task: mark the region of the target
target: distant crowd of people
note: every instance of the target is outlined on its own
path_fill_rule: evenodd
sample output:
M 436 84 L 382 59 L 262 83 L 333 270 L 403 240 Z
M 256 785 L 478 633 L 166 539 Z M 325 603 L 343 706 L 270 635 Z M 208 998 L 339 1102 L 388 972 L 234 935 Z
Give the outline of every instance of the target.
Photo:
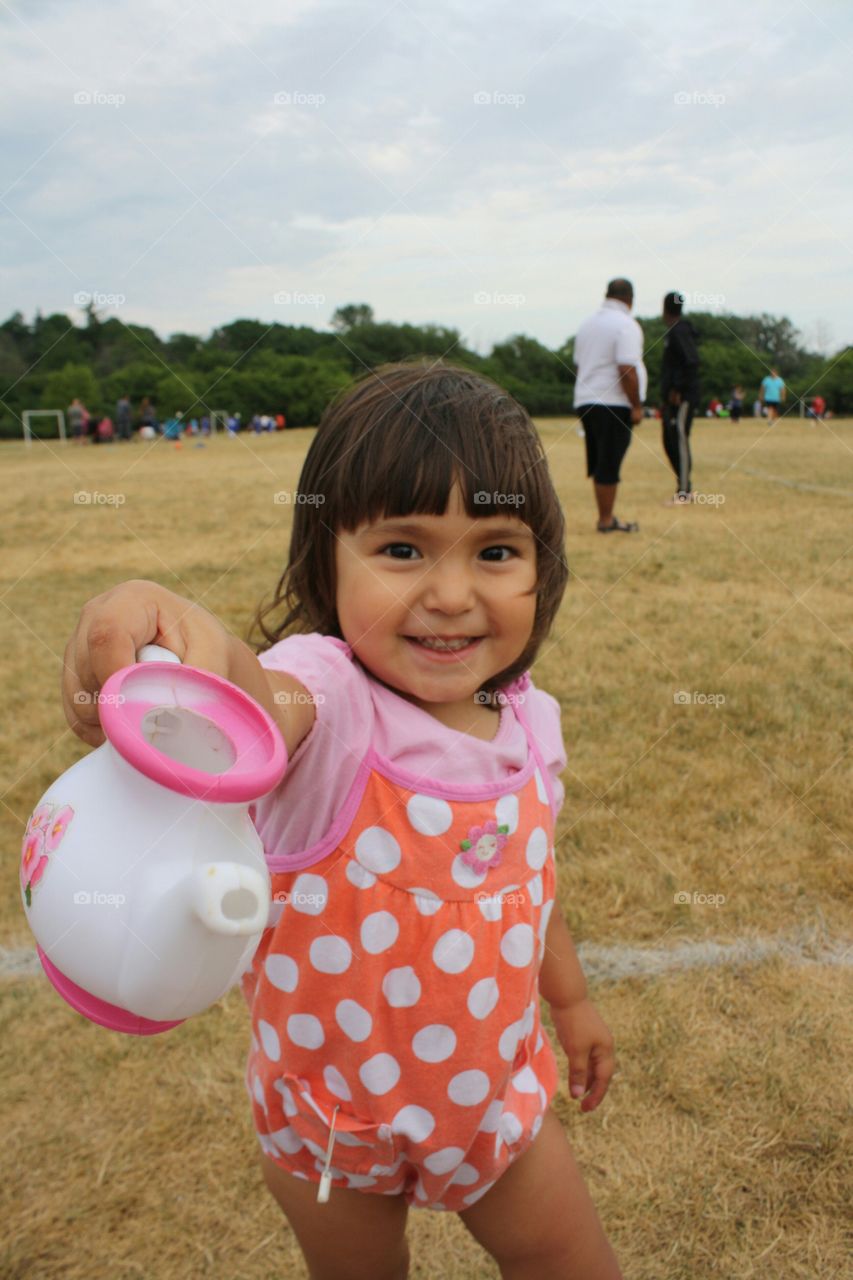
M 129 397 L 125 395 L 117 401 L 114 416 L 92 414 L 77 396 L 67 410 L 66 416 L 72 439 L 77 443 L 110 443 L 116 441 L 131 441 L 136 434 L 140 439 L 154 440 L 159 436 L 176 442 L 184 436 L 209 436 L 212 428 L 210 415 L 187 418 L 182 411 L 175 413 L 161 421 L 149 396 L 142 399 L 135 413 Z M 244 430 L 258 434 L 283 430 L 288 426 L 284 410 L 274 414 L 254 414 L 244 425 L 240 412 L 228 413 L 224 426 L 229 435 L 235 435 Z

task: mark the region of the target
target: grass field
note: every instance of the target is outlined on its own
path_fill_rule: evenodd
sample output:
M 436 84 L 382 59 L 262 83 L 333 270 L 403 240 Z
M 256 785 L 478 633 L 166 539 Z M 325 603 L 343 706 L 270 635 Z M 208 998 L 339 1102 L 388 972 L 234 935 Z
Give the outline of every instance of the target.
M 853 1274 L 845 1206 L 851 1179 L 851 723 L 853 423 L 695 424 L 695 488 L 719 500 L 673 510 L 661 506 L 673 483 L 661 454 L 658 423 L 644 422 L 625 461 L 617 514 L 640 521 L 640 534 L 598 536 L 574 420 L 539 423 L 567 518 L 571 583 L 533 677 L 560 699 L 569 760 L 557 845 L 560 903 L 589 967 L 592 994 L 616 1037 L 619 1069 L 602 1108 L 582 1118 L 563 1089 L 555 1102 L 624 1270 L 630 1280 L 833 1280 Z M 42 976 L 23 973 L 0 982 L 3 1147 L 1 1275 L 8 1280 L 161 1280 L 198 1276 L 266 1280 L 306 1275 L 296 1242 L 261 1180 L 242 1074 L 249 1035 L 240 992 L 166 1035 L 137 1040 L 106 1031 L 71 1013 Z M 2 566 L 4 713 L 0 744 L 4 883 L 0 944 L 14 955 L 33 946 L 20 903 L 17 870 L 23 824 L 46 786 L 86 750 L 65 725 L 58 692 L 62 652 L 83 601 L 126 577 L 149 577 L 204 604 L 240 634 L 284 566 L 292 508 L 273 503 L 274 493 L 294 488 L 311 432 L 295 431 L 273 438 L 98 448 L 7 445 L 0 452 L 6 500 Z M 478 1280 L 498 1272 L 454 1214 L 411 1213 L 412 1277 Z M 749 963 L 715 964 L 713 943 L 769 942 Z M 122 496 L 123 502 L 74 502 L 80 492 Z M 644 972 L 641 958 L 661 952 L 675 961 Z

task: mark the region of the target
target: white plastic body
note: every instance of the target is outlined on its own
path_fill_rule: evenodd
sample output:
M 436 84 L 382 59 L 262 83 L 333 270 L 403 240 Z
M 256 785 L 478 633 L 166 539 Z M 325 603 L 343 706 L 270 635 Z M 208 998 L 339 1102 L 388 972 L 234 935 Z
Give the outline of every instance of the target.
M 40 803 L 72 806 L 74 814 L 41 882 L 34 889 L 27 917 L 37 940 L 49 959 L 65 976 L 95 996 L 145 1018 L 166 1021 L 186 1018 L 209 1007 L 235 984 L 249 966 L 268 918 L 270 883 L 261 843 L 244 804 L 207 803 L 177 794 L 137 772 L 107 741 L 75 764 L 47 790 Z

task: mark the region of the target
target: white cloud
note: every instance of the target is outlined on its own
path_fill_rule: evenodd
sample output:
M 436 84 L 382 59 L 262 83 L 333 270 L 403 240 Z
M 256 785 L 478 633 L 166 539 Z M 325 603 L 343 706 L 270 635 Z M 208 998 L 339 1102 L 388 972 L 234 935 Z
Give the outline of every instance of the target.
M 848 56 L 853 44 L 853 15 L 821 0 L 802 7 L 725 0 L 701 10 L 678 2 L 543 0 L 526 7 L 479 2 L 461 13 L 445 0 L 381 4 L 260 0 L 237 9 L 221 0 L 188 0 L 184 8 L 114 0 L 109 22 L 80 0 L 1 10 L 0 100 L 6 121 L 0 226 L 8 264 L 1 277 L 9 310 L 69 310 L 80 287 L 127 295 L 123 316 L 167 333 L 180 329 L 203 333 L 240 315 L 321 325 L 342 302 L 367 300 L 380 318 L 455 324 L 478 346 L 522 330 L 556 346 L 596 304 L 607 279 L 622 272 L 634 279 L 639 314 L 653 314 L 669 287 L 725 296 L 731 310 L 785 313 L 803 327 L 823 319 L 840 343 L 852 341 L 847 300 L 851 291 Z M 281 308 L 271 300 L 282 289 L 325 297 L 325 307 Z M 73 103 L 80 89 L 125 96 L 120 105 Z M 517 299 L 485 306 L 472 301 L 477 291 Z

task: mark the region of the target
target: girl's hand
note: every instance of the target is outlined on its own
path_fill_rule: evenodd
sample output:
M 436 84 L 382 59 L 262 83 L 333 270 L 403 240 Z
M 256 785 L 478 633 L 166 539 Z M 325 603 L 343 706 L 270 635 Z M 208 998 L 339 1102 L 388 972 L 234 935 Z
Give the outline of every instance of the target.
M 183 662 L 236 681 L 237 668 L 246 660 L 237 656 L 238 642 L 210 612 L 154 582 L 131 579 L 86 602 L 65 651 L 62 681 L 63 710 L 70 726 L 83 741 L 97 747 L 106 739 L 99 722 L 97 693 L 111 674 L 135 662 L 137 652 L 147 643 L 158 643 L 173 651 Z
M 587 998 L 570 1005 L 561 1007 L 550 1006 L 553 1023 L 561 1044 L 569 1060 L 569 1080 L 571 1096 L 582 1100 L 581 1111 L 590 1112 L 596 1108 L 604 1097 L 615 1069 L 614 1042 L 612 1035 L 595 1007 Z

